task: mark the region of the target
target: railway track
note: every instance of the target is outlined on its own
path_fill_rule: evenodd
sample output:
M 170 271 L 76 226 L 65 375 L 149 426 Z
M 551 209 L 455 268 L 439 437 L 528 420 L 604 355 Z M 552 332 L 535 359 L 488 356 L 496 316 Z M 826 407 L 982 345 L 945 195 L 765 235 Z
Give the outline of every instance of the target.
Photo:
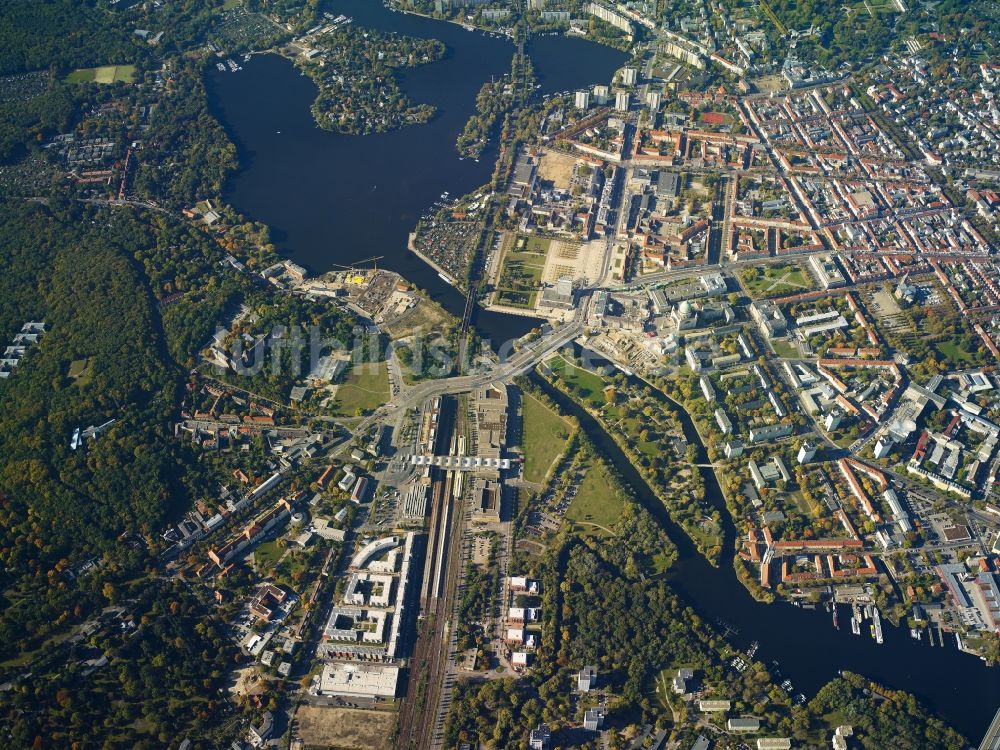
M 421 598 L 421 628 L 411 661 L 408 692 L 400 712 L 396 746 L 397 750 L 430 747 L 438 713 L 447 663 L 449 626 L 452 616 L 455 589 L 459 573 L 458 565 L 452 563 L 459 559 L 461 534 L 455 533 L 460 527 L 461 501 L 452 497 L 450 479 L 440 479 L 435 496 L 442 501 L 435 508 L 431 533 L 436 537 L 437 553 L 431 553 L 432 545 L 428 544 L 427 563 L 424 579 L 425 590 Z

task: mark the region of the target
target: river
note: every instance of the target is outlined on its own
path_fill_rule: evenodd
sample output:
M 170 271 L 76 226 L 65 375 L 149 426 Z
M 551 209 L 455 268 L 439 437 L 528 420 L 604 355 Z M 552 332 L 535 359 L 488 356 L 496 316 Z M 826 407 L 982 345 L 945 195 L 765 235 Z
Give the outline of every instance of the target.
M 317 129 L 309 109 L 318 91 L 310 78 L 300 75 L 288 61 L 275 55 L 255 55 L 237 74 L 211 69 L 206 80 L 210 107 L 237 146 L 241 169 L 226 184 L 222 198 L 246 215 L 269 225 L 277 249 L 314 272 L 323 272 L 379 255 L 379 265 L 396 271 L 425 290 L 453 314 L 461 317 L 465 298 L 405 247 L 418 218 L 447 190 L 453 197 L 463 195 L 490 181 L 497 151 L 488 149 L 480 161 L 460 160 L 453 144 L 468 118 L 475 112 L 475 98 L 482 84 L 509 71 L 514 48 L 509 40 L 411 14 L 389 11 L 377 0 L 336 0 L 325 7 L 331 13 L 348 15 L 361 27 L 442 40 L 448 49 L 444 60 L 399 72 L 401 88 L 413 101 L 435 105 L 438 111 L 430 123 L 376 135 L 346 136 Z M 529 42 L 543 93 L 608 82 L 628 57 L 622 53 L 581 39 L 547 36 Z M 534 319 L 479 311 L 475 321 L 478 331 L 496 345 L 523 334 L 539 323 Z
M 431 123 L 374 136 L 341 136 L 317 129 L 309 112 L 317 88 L 282 58 L 257 55 L 236 74 L 211 71 L 207 79 L 210 107 L 238 146 L 241 168 L 225 187 L 224 198 L 244 214 L 270 225 L 275 244 L 283 253 L 318 273 L 373 256 L 427 291 L 453 313 L 462 315 L 463 297 L 406 248 L 406 238 L 418 218 L 445 190 L 457 197 L 488 181 L 495 153 L 487 152 L 479 163 L 458 158 L 453 142 L 474 109 L 475 96 L 483 82 L 508 70 L 513 49 L 507 40 L 466 31 L 459 26 L 386 10 L 377 0 L 340 0 L 327 6 L 331 12 L 348 14 L 365 27 L 442 40 L 449 48 L 445 60 L 402 72 L 401 87 L 414 101 L 431 103 L 439 109 Z M 911 639 L 907 631 L 884 624 L 885 645 L 850 632 L 846 610 L 841 611 L 842 630 L 833 629 L 828 612 L 803 610 L 784 603 L 766 605 L 756 602 L 736 578 L 732 568 L 734 530 L 713 471 L 703 469 L 708 499 L 724 510 L 726 542 L 720 567 L 711 567 L 671 518 L 615 443 L 591 417 L 554 390 L 551 395 L 580 422 L 633 488 L 642 504 L 664 525 L 680 552 L 671 583 L 693 608 L 711 622 L 723 620 L 739 630 L 730 640 L 743 648 L 758 640 L 760 660 L 777 662 L 798 691 L 811 695 L 843 668 L 863 674 L 890 687 L 911 691 L 974 742 L 981 737 L 1000 701 L 1000 671 L 956 651 L 952 640 L 944 649 Z M 579 39 L 543 37 L 531 40 L 528 48 L 545 93 L 608 82 L 626 56 Z M 531 319 L 480 312 L 476 322 L 480 333 L 497 343 L 521 334 L 536 323 Z M 689 416 L 678 410 L 689 442 L 701 446 Z
M 700 616 L 712 623 L 723 621 L 738 631 L 727 640 L 744 649 L 756 640 L 760 645 L 756 658 L 769 664 L 776 659 L 783 675 L 792 681 L 796 691 L 811 696 L 842 669 L 864 675 L 890 688 L 909 691 L 972 741 L 978 743 L 1000 704 L 1000 669 L 986 667 L 980 659 L 957 651 L 954 636 L 947 636 L 945 648 L 912 639 L 907 629 L 894 627 L 883 619 L 884 643 L 878 646 L 868 633 L 866 620 L 860 636 L 854 636 L 849 627 L 850 610 L 840 607 L 840 631 L 833 628 L 831 615 L 823 609 L 807 610 L 782 602 L 768 605 L 755 600 L 737 578 L 733 567 L 735 529 L 729 515 L 719 483 L 712 469 L 702 468 L 707 500 L 721 510 L 725 539 L 719 567 L 711 566 L 671 517 L 630 461 L 598 422 L 566 396 L 538 378 L 536 379 L 562 408 L 580 420 L 582 427 L 633 489 L 639 501 L 661 523 L 678 549 L 678 560 L 670 574 L 671 585 Z M 689 415 L 681 406 L 659 393 L 661 400 L 679 416 L 687 441 L 698 447 L 698 463 L 706 463 L 706 452 Z

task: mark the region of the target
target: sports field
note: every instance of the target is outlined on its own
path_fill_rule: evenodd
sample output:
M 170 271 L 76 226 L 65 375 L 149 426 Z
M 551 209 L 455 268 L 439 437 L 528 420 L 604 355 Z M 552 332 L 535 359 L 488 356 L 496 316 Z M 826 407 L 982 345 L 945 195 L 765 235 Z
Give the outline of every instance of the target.
M 73 71 L 65 79 L 67 83 L 78 83 L 93 82 L 103 84 L 117 82 L 132 83 L 135 77 L 135 65 L 111 65 L 91 68 L 81 68 Z

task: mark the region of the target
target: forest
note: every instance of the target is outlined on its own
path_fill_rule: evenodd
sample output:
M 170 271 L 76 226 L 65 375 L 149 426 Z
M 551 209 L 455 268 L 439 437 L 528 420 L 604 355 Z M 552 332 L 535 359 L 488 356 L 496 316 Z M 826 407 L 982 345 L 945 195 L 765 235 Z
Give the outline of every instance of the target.
M 109 589 L 103 601 L 121 605 L 121 614 L 88 641 L 70 647 L 28 679 L 15 681 L 11 689 L 0 694 L 0 721 L 4 725 L 6 747 L 87 750 L 150 750 L 175 745 L 187 735 L 201 747 L 220 746 L 211 741 L 234 717 L 217 695 L 237 655 L 222 626 L 180 582 L 153 585 L 121 603 L 115 589 Z
M 853 673 L 845 672 L 841 678 L 833 680 L 821 689 L 814 699 L 809 702 L 806 712 L 793 719 L 793 733 L 797 738 L 806 736 L 805 718 L 816 721 L 833 714 L 854 728 L 854 743 L 865 750 L 879 750 L 889 747 L 900 750 L 915 750 L 926 748 L 960 748 L 968 744 L 962 736 L 931 715 L 909 693 L 888 690 Z
M 91 0 L 5 0 L 3 10 L 0 14 L 0 75 L 55 67 L 67 72 L 70 68 L 133 62 L 139 39 L 114 22 L 109 4 Z
M 0 485 L 0 562 L 3 566 L 3 607 L 0 613 L 0 656 L 32 650 L 86 614 L 98 599 L 89 577 L 75 578 L 72 571 L 89 557 L 98 560 L 104 579 L 128 578 L 160 547 L 159 530 L 187 509 L 205 481 L 199 461 L 170 436 L 186 368 L 214 330 L 220 311 L 250 291 L 247 283 L 218 266 L 221 250 L 212 238 L 182 222 L 159 214 L 92 208 L 55 197 L 47 203 L 0 203 L 0 336 L 7 340 L 28 320 L 46 321 L 47 332 L 9 379 L 0 382 Z M 73 451 L 69 440 L 74 430 L 112 420 L 117 422 L 102 436 Z M 130 536 L 138 541 L 139 552 L 116 541 Z M 183 295 L 165 307 L 160 300 L 177 292 Z
M 16 100 L 0 101 L 0 164 L 6 163 L 24 155 L 29 144 L 37 144 L 40 139 L 68 130 L 78 114 L 79 106 L 73 88 L 52 78 L 47 91 L 26 101 Z
M 175 72 L 168 95 L 159 97 L 150 117 L 150 127 L 146 132 L 142 150 L 138 153 L 139 169 L 134 181 L 135 191 L 164 201 L 175 209 L 220 194 L 225 179 L 237 166 L 236 149 L 219 123 L 209 112 L 202 74 L 204 62 L 187 62 Z

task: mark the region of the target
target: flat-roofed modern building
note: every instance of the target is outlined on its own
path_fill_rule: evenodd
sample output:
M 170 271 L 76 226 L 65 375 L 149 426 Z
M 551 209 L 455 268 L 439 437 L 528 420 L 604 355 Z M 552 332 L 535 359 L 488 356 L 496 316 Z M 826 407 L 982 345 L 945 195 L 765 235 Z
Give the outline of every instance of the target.
M 399 670 L 398 666 L 378 664 L 336 663 L 325 665 L 321 674 L 319 692 L 324 695 L 338 695 L 365 698 L 395 698 Z

